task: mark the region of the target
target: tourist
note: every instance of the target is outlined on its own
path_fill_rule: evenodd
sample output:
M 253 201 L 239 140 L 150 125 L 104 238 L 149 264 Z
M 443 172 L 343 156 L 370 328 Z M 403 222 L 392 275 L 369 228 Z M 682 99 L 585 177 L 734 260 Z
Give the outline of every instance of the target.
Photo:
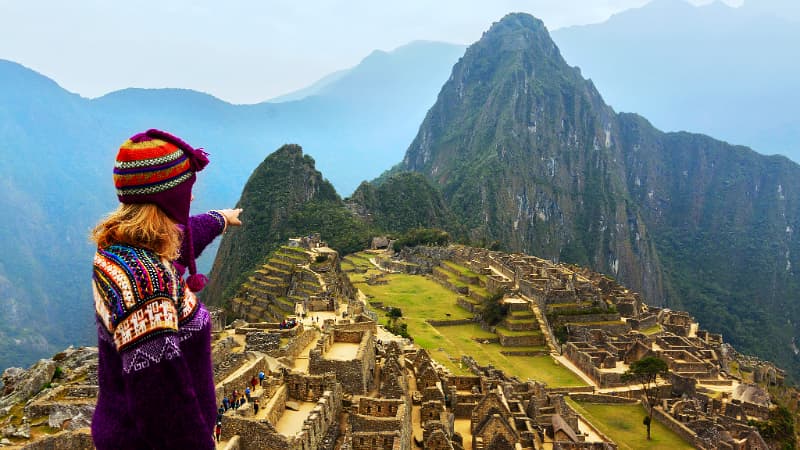
M 253 402 L 254 415 L 257 415 L 259 410 L 259 406 L 258 399 L 254 399 Z
M 221 432 L 221 421 L 219 421 L 216 423 L 215 432 L 216 442 L 218 443 L 220 442 Z
M 230 406 L 230 402 L 227 396 L 227 395 L 223 397 L 222 402 L 225 411 L 227 411 L 228 410 Z
M 255 375 L 251 378 L 251 380 L 252 390 L 255 391 L 256 387 L 258 384 L 259 383 L 258 380 Z
M 159 130 L 150 130 L 127 139 L 117 153 L 113 175 L 119 207 L 95 227 L 91 237 L 97 245 L 93 269 L 94 299 L 99 351 L 98 400 L 91 424 L 91 432 L 95 447 L 99 450 L 129 448 L 168 449 L 178 448 L 213 449 L 214 412 L 216 404 L 211 356 L 211 323 L 209 313 L 195 295 L 207 283 L 207 278 L 197 272 L 195 257 L 228 226 L 239 225 L 239 210 L 221 210 L 188 217 L 196 174 L 208 164 L 207 153 L 193 148 L 177 137 Z M 188 268 L 189 277 L 184 281 L 183 276 Z
M 245 394 L 247 402 L 250 402 L 251 400 L 251 391 L 250 387 L 246 387 L 245 392 Z
M 258 375 L 259 380 L 259 384 L 263 387 L 263 383 L 265 379 L 265 375 L 266 376 L 264 371 L 260 371 Z

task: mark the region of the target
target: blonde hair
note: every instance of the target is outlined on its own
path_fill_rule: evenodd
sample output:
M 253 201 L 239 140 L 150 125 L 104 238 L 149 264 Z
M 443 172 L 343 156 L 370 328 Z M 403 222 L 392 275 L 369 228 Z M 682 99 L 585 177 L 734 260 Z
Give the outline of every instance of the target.
M 105 218 L 92 230 L 90 238 L 101 248 L 114 244 L 124 244 L 147 249 L 171 261 L 177 259 L 180 253 L 182 234 L 176 223 L 155 204 L 122 204 Z

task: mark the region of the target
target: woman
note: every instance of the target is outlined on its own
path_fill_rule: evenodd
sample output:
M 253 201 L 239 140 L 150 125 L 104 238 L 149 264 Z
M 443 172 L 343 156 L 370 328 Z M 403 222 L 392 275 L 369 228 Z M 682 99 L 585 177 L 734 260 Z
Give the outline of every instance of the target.
M 195 257 L 228 226 L 239 225 L 239 209 L 214 211 L 189 218 L 189 210 L 196 174 L 209 163 L 206 153 L 163 131 L 149 130 L 132 137 L 122 145 L 116 157 L 114 179 L 120 206 L 93 229 L 92 237 L 98 247 L 94 260 L 93 285 L 98 331 L 99 363 L 98 372 L 99 396 L 92 422 L 93 439 L 97 449 L 213 449 L 216 406 L 211 358 L 211 326 L 208 312 L 195 296 L 204 286 L 208 278 L 196 272 Z M 190 275 L 186 281 L 181 278 L 187 267 Z

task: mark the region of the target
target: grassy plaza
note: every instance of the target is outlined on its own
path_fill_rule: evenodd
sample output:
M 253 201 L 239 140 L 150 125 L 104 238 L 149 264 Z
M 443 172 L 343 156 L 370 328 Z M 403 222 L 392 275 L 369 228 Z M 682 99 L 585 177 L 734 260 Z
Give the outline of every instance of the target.
M 651 430 L 651 440 L 646 440 L 646 428 L 643 424 L 643 419 L 646 414 L 645 409 L 640 404 L 605 404 L 579 403 L 567 398 L 568 403 L 579 413 L 606 435 L 618 444 L 620 450 L 648 449 L 655 450 L 670 450 L 693 449 L 693 447 L 676 434 L 654 419 Z
M 383 274 L 372 266 L 366 254 L 349 255 L 342 263 L 343 270 L 348 271 L 352 282 L 368 297 L 368 301 L 384 307 L 401 308 L 402 320 L 408 325 L 408 331 L 417 345 L 428 350 L 432 357 L 456 374 L 469 374 L 468 370 L 460 364 L 461 355 L 471 355 L 480 365 L 491 365 L 523 380 L 530 379 L 544 382 L 553 387 L 570 387 L 587 385 L 579 377 L 547 355 L 537 356 L 511 356 L 500 353 L 506 351 L 546 351 L 546 347 L 503 347 L 497 343 L 482 343 L 498 337 L 494 333 L 484 330 L 476 323 L 444 326 L 433 326 L 426 320 L 458 320 L 471 318 L 473 314 L 457 305 L 458 295 L 428 277 L 418 275 L 396 274 Z M 385 310 L 373 308 L 379 315 L 381 323 L 386 324 L 389 319 Z M 366 283 L 366 278 L 379 275 L 380 282 L 371 284 Z M 351 270 L 356 268 L 367 271 L 363 274 Z

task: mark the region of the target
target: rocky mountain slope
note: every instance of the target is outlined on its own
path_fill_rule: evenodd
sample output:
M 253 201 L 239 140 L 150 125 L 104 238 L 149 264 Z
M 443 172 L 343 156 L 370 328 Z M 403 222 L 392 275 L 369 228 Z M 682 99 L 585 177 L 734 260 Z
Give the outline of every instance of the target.
M 613 276 L 642 293 L 650 304 L 687 308 L 713 331 L 725 334 L 738 348 L 774 360 L 798 376 L 800 368 L 793 344 L 794 337 L 800 335 L 800 305 L 794 300 L 798 293 L 798 197 L 800 167 L 783 157 L 768 157 L 703 136 L 684 133 L 661 133 L 640 116 L 615 113 L 604 101 L 592 83 L 565 62 L 542 23 L 529 15 L 511 14 L 492 26 L 456 65 L 398 169 L 420 172 L 441 188 L 446 203 L 470 230 L 471 239 L 498 240 L 508 249 L 584 265 Z

